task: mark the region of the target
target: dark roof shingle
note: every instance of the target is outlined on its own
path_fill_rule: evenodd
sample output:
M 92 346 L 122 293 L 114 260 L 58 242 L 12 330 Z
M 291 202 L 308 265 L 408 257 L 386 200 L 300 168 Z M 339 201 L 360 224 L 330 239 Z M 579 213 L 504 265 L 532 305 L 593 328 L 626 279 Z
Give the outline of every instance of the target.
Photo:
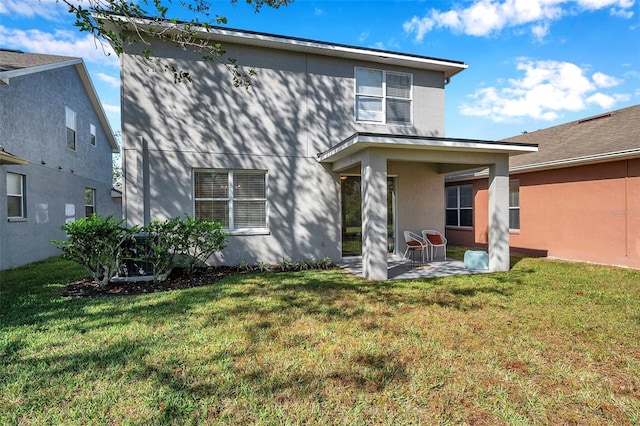
M 13 50 L 9 50 L 0 48 L 0 72 L 45 65 L 72 60 L 77 58 L 65 56 L 42 54 L 27 53 Z
M 520 167 L 589 157 L 632 150 L 640 150 L 640 105 L 637 105 L 621 109 L 556 126 L 527 133 L 505 139 L 506 142 L 527 143 L 534 143 L 540 145 L 537 152 L 510 157 L 510 167 Z

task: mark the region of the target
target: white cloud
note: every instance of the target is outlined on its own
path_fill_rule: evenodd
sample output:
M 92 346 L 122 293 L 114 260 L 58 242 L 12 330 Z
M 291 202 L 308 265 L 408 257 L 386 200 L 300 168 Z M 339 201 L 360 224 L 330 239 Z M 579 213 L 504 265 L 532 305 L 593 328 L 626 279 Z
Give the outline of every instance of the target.
M 521 78 L 510 78 L 496 86 L 482 88 L 469 95 L 470 101 L 462 104 L 459 109 L 463 115 L 485 117 L 495 122 L 503 122 L 516 121 L 523 118 L 547 121 L 559 118 L 563 111 L 578 111 L 586 109 L 589 104 L 596 104 L 604 108 L 609 108 L 619 102 L 629 100 L 631 96 L 624 94 L 608 94 L 598 90 L 620 84 L 621 80 L 599 72 L 594 73 L 590 80 L 582 68 L 572 63 L 556 61 L 532 61 L 521 59 L 516 69 L 525 73 Z
M 57 0 L 3 0 L 0 4 L 0 15 L 10 15 L 31 18 L 40 17 L 47 20 L 56 21 L 61 20 L 64 16 L 68 15 L 68 9 L 65 4 Z M 74 0 L 75 4 L 80 2 L 78 0 Z
M 475 36 L 490 36 L 498 33 L 507 28 L 530 25 L 532 33 L 538 39 L 547 35 L 549 31 L 549 23 L 560 18 L 571 11 L 576 4 L 579 10 L 587 10 L 591 11 L 605 8 L 609 8 L 611 13 L 617 16 L 629 18 L 633 15 L 632 9 L 634 4 L 633 0 L 504 0 L 476 0 L 471 4 L 465 7 L 457 6 L 450 10 L 443 12 L 433 8 L 423 17 L 414 16 L 403 24 L 404 31 L 409 34 L 413 34 L 417 42 L 422 41 L 427 33 L 437 28 L 447 28 L 454 32 Z
M 623 81 L 614 77 L 605 74 L 600 72 L 597 72 L 593 74 L 592 78 L 595 84 L 599 87 L 605 88 L 612 87 L 616 86 L 622 83 Z
M 97 79 L 98 79 L 114 87 L 118 88 L 120 85 L 120 79 L 117 77 L 101 72 L 100 72 L 95 75 Z
M 110 46 L 88 34 L 82 35 L 76 31 L 65 31 L 59 30 L 49 33 L 34 29 L 25 30 L 8 28 L 0 25 L 0 44 L 6 47 L 24 50 L 31 52 L 76 57 L 82 57 L 85 61 L 110 66 L 116 67 L 120 64 L 117 56 Z
M 107 112 L 116 114 L 120 114 L 120 105 L 116 105 L 108 104 L 103 103 L 103 107 L 106 113 Z

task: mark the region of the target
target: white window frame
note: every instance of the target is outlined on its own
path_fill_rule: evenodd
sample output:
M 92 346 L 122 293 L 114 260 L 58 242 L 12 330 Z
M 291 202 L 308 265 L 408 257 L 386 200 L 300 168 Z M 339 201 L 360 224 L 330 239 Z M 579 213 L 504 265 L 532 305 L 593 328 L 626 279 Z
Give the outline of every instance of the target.
M 371 123 L 387 125 L 409 126 L 413 126 L 413 74 L 404 72 L 390 71 L 379 69 L 363 67 L 354 67 L 354 117 L 356 122 L 361 123 Z M 382 73 L 382 80 L 381 95 L 358 93 L 358 86 L 357 75 L 359 70 L 368 70 Z M 363 98 L 376 99 L 380 99 L 382 104 L 381 121 L 375 120 L 360 119 L 358 116 L 358 100 Z M 409 94 L 409 98 L 395 97 L 387 95 L 387 75 L 390 74 L 408 76 L 410 85 Z M 387 100 L 394 99 L 409 101 L 409 122 L 389 122 L 387 116 Z
M 446 224 L 447 227 L 464 228 L 472 228 L 474 220 L 474 209 L 473 188 L 473 184 L 464 184 L 460 185 L 451 185 L 446 187 L 446 191 L 445 208 L 446 212 L 451 211 L 456 211 L 457 220 L 456 225 Z M 471 188 L 471 206 L 461 206 L 461 188 Z M 449 207 L 448 202 L 448 192 L 450 188 L 456 188 L 456 207 Z M 471 211 L 471 225 L 461 225 L 461 211 L 466 210 Z M 445 215 L 445 224 L 446 222 L 446 213 Z
M 66 122 L 65 131 L 65 142 L 68 149 L 72 151 L 76 151 L 77 147 L 77 115 L 75 111 L 67 106 L 65 108 L 65 124 Z M 71 147 L 69 143 L 69 131 L 73 131 L 73 146 Z
M 193 187 L 193 214 L 196 218 L 196 202 L 201 201 L 220 201 L 228 203 L 228 226 L 223 229 L 233 235 L 245 234 L 265 234 L 269 233 L 269 194 L 268 175 L 267 171 L 263 170 L 233 169 L 193 169 L 192 177 Z M 241 201 L 260 201 L 265 203 L 265 210 L 264 227 L 247 227 L 241 228 L 235 226 L 234 204 Z M 210 197 L 212 198 L 202 197 L 198 198 L 196 192 L 195 177 L 197 173 L 216 173 L 227 174 L 227 197 Z M 265 194 L 265 198 L 239 198 L 234 195 L 234 174 L 244 174 L 248 173 L 257 174 L 264 176 Z
M 25 194 L 26 190 L 26 176 L 18 173 L 7 172 L 6 180 L 7 188 L 7 218 L 10 220 L 22 219 L 26 219 L 27 215 L 26 208 L 26 198 Z M 20 216 L 9 216 L 8 200 L 11 197 L 20 199 Z M 18 177 L 20 181 L 20 193 L 13 193 L 9 192 L 9 175 Z
M 86 187 L 84 196 L 85 202 L 85 217 L 89 218 L 92 216 L 89 214 L 87 214 L 87 208 L 91 208 L 92 212 L 90 213 L 96 213 L 96 191 L 94 188 Z M 91 194 L 91 204 L 87 204 L 87 196 L 90 192 Z
M 95 147 L 97 144 L 96 127 L 95 125 L 91 123 L 90 126 L 90 145 Z
M 519 180 L 514 179 L 509 181 L 509 229 L 512 231 L 519 231 L 521 227 L 520 216 L 520 185 Z M 511 227 L 512 223 L 511 218 L 513 212 L 517 212 L 518 227 Z M 513 192 L 517 193 L 517 200 L 512 196 Z

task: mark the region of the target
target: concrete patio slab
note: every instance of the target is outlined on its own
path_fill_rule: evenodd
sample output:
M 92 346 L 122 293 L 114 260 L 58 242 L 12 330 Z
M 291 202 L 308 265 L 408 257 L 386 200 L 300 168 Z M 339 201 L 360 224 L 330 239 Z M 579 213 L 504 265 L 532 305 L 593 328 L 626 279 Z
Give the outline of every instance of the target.
M 388 274 L 388 279 L 401 280 L 444 277 L 447 276 L 489 273 L 489 270 L 470 270 L 465 267 L 463 262 L 459 260 L 449 259 L 444 259 L 432 261 L 422 265 L 414 265 L 409 261 L 398 256 L 389 256 L 387 264 Z M 349 273 L 363 277 L 362 268 L 362 259 L 359 255 L 352 257 L 346 257 L 336 263 L 339 267 Z

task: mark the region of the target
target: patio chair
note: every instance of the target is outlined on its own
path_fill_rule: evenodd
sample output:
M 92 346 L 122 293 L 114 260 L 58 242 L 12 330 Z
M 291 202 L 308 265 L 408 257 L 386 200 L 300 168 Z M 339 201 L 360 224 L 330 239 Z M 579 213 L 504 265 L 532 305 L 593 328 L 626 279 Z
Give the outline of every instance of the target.
M 403 256 L 403 258 L 408 260 L 407 255 L 411 250 L 411 256 L 412 266 L 413 266 L 415 254 L 419 251 L 421 254 L 421 264 L 425 263 L 425 259 L 424 254 L 428 247 L 426 242 L 423 238 L 416 234 L 412 232 L 408 231 L 404 231 L 404 235 L 405 241 L 407 247 Z
M 439 247 L 442 247 L 444 251 L 444 260 L 446 260 L 446 250 L 447 240 L 444 235 L 439 232 L 435 230 L 422 230 L 421 235 L 422 233 L 423 240 L 427 243 L 428 247 L 428 257 L 430 254 L 430 260 L 433 261 L 434 259 L 434 255 Z

